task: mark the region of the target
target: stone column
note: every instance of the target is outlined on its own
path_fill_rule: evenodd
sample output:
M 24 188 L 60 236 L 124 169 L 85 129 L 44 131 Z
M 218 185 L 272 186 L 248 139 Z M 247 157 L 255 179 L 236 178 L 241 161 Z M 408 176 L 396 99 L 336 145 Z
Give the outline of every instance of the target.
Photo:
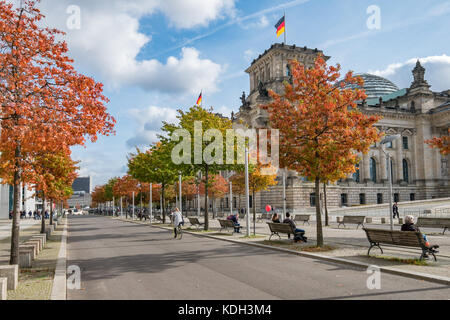
M 362 161 L 362 165 L 363 167 L 361 172 L 363 173 L 362 178 L 361 176 L 361 181 L 365 182 L 369 182 L 370 180 L 370 158 L 368 154 L 364 154 L 363 157 Z
M 380 158 L 379 156 L 380 162 L 380 178 L 383 183 L 387 181 L 388 180 L 387 169 L 387 165 L 386 167 L 387 162 L 387 158 L 382 149 L 383 148 L 380 144 L 379 148 L 379 152 Z
M 402 180 L 403 182 L 403 167 L 402 144 L 402 138 L 400 138 L 395 141 L 396 147 L 396 162 L 395 164 L 397 173 L 396 171 L 394 178 L 398 183 L 400 183 Z M 397 178 L 395 179 L 395 175 Z

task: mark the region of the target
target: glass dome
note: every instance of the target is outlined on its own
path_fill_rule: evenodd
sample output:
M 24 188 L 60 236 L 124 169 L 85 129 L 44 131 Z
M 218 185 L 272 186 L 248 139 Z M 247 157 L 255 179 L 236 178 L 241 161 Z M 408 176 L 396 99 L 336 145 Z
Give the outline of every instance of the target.
M 364 80 L 364 88 L 368 99 L 372 99 L 377 98 L 394 93 L 395 92 L 399 91 L 399 88 L 392 82 L 382 77 L 365 73 L 360 74 L 354 74 L 360 77 Z M 349 87 L 351 88 L 356 86 L 354 85 L 348 85 L 347 88 Z

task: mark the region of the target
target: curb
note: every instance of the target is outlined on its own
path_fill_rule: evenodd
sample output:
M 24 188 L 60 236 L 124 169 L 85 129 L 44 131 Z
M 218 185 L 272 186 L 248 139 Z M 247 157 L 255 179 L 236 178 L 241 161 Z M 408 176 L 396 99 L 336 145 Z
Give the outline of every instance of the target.
M 66 221 L 62 235 L 61 244 L 58 256 L 58 259 L 55 272 L 50 300 L 66 300 L 67 295 L 66 288 L 67 282 L 66 284 L 67 279 L 66 270 L 67 272 L 66 260 L 67 248 L 66 243 L 67 245 L 67 234 L 68 218 Z
M 329 262 L 348 265 L 362 269 L 367 269 L 373 265 L 355 261 L 339 258 L 326 256 L 318 254 L 304 252 L 270 246 L 231 239 L 222 238 L 210 235 L 195 233 L 183 230 L 184 233 L 199 237 L 204 237 L 213 239 L 237 244 L 250 246 L 281 252 L 292 254 L 308 258 L 317 259 Z M 418 280 L 422 280 L 434 283 L 446 285 L 450 286 L 450 278 L 411 271 L 403 271 L 395 269 L 391 267 L 378 267 L 380 271 L 385 273 L 414 279 Z M 147 225 L 153 228 L 168 230 L 168 228 L 154 225 Z M 132 221 L 120 220 L 122 221 L 145 226 L 144 224 Z

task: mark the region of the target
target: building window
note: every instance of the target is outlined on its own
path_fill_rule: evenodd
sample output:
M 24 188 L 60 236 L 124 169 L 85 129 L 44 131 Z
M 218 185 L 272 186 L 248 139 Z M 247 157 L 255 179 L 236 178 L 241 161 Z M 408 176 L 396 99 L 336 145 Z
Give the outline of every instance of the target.
M 249 207 L 252 208 L 253 208 L 253 197 L 251 194 L 249 197 Z
M 291 77 L 291 68 L 289 64 L 287 64 L 286 69 L 286 75 L 287 77 Z
M 383 202 L 383 195 L 382 193 L 378 193 L 377 196 L 377 204 L 382 204 Z
M 415 198 L 415 193 L 411 193 L 410 196 L 410 201 L 415 201 L 416 197 Z
M 311 193 L 310 196 L 310 205 L 311 207 L 315 207 L 316 205 L 316 195 L 315 193 Z
M 341 206 L 348 206 L 348 195 L 344 193 L 345 194 L 341 194 Z
M 408 150 L 409 149 L 408 138 L 409 137 L 404 137 L 402 138 L 403 144 L 403 148 L 404 150 Z
M 370 161 L 370 180 L 374 182 L 375 184 L 377 181 L 377 175 L 376 162 L 374 158 L 371 158 Z
M 235 197 L 233 197 L 233 208 L 236 209 L 237 207 L 237 198 Z
M 400 194 L 396 193 L 394 195 L 394 202 L 399 202 L 400 200 L 399 195 Z
M 391 141 L 387 143 L 386 142 L 386 147 L 392 149 L 393 147 L 393 142 Z
M 408 161 L 405 159 L 403 159 L 403 179 L 405 182 L 409 182 L 409 172 Z
M 229 206 L 229 199 L 230 198 L 226 197 L 225 204 L 225 205 L 228 210 Z
M 354 174 L 353 175 L 353 180 L 358 183 L 360 182 L 360 169 L 359 171 L 360 166 L 358 163 L 356 166 L 356 170 Z
M 361 206 L 362 205 L 366 204 L 366 198 L 364 193 L 361 193 L 359 196 Z

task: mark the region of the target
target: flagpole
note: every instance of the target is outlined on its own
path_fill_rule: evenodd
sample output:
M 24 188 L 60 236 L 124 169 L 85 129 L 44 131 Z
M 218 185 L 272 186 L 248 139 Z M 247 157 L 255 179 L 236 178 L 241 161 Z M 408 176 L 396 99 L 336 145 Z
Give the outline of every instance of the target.
M 286 18 L 286 14 L 284 10 L 285 29 L 284 36 L 284 42 L 286 46 L 287 44 L 287 26 L 286 21 L 287 23 Z

